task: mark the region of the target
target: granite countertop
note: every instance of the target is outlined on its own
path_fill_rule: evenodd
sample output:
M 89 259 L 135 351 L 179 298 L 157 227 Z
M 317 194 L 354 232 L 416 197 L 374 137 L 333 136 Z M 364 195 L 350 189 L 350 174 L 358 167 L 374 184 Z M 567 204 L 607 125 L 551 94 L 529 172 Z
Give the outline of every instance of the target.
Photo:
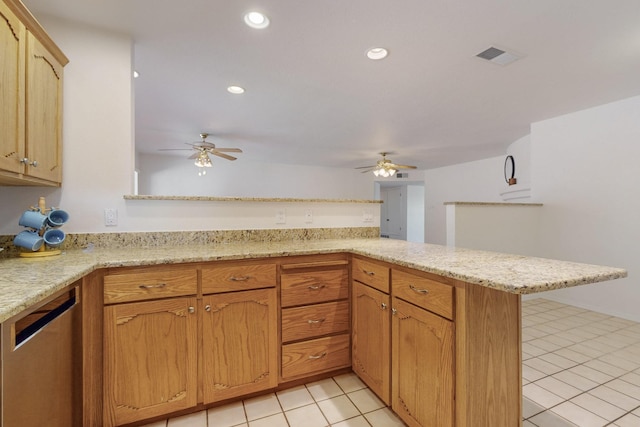
M 99 268 L 180 263 L 342 252 L 358 254 L 412 268 L 516 294 L 528 294 L 627 277 L 625 269 L 529 257 L 386 239 L 368 239 L 358 239 L 258 242 L 231 244 L 123 248 L 115 249 L 72 250 L 64 251 L 61 255 L 45 258 L 13 258 L 0 260 L 0 323 Z

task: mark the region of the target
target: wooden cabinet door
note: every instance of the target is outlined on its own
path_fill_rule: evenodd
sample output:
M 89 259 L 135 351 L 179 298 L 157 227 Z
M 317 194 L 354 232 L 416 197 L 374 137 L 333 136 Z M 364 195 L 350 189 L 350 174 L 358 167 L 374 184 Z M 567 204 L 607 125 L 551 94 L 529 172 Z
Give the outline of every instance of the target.
M 390 306 L 390 297 L 386 294 L 363 284 L 353 281 L 353 289 L 352 356 L 352 367 L 354 371 L 387 405 L 391 405 L 390 394 L 391 345 L 390 340 L 391 331 Z
M 454 382 L 453 323 L 437 315 L 393 297 L 392 337 L 392 409 L 411 427 L 453 427 Z
M 208 295 L 203 298 L 204 308 L 202 357 L 204 397 L 205 404 L 272 388 L 277 386 L 278 376 L 277 305 L 276 288 Z
M 105 425 L 110 426 L 128 423 L 192 407 L 197 404 L 197 317 L 195 313 L 196 298 L 175 298 L 170 299 L 108 306 L 104 308 L 104 385 Z
M 25 27 L 4 3 L 0 1 L 0 170 L 18 173 L 23 172 L 23 165 L 20 161 L 24 152 L 24 70 L 26 38 Z
M 25 155 L 29 161 L 26 171 L 27 175 L 56 183 L 60 183 L 62 179 L 62 87 L 63 67 L 49 51 L 31 34 L 27 33 L 27 45 L 26 66 L 27 70 L 26 91 L 26 151 Z

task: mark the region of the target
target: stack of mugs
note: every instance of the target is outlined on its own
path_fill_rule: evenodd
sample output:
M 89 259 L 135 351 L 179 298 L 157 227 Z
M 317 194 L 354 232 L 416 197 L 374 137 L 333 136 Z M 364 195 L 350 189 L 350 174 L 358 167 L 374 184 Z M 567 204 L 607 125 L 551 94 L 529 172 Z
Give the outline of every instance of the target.
M 66 237 L 64 232 L 58 228 L 68 221 L 70 215 L 65 211 L 58 208 L 44 209 L 31 207 L 33 208 L 24 212 L 19 221 L 19 225 L 27 228 L 16 235 L 13 242 L 17 246 L 33 251 L 38 251 L 45 245 L 51 248 L 56 248 L 62 244 Z

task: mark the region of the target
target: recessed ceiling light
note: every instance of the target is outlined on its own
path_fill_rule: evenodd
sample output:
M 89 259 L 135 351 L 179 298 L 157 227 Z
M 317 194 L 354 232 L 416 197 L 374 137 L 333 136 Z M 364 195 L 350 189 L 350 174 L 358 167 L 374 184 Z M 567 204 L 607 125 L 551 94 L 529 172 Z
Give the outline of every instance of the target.
M 375 47 L 370 49 L 366 52 L 366 56 L 370 59 L 375 60 L 379 60 L 383 59 L 387 57 L 388 53 L 387 49 L 380 47 Z
M 228 92 L 232 93 L 233 94 L 241 94 L 245 92 L 245 89 L 239 86 L 232 85 L 227 88 Z
M 259 12 L 252 11 L 244 15 L 244 20 L 247 25 L 253 28 L 259 29 L 263 29 L 269 26 L 270 22 L 267 16 Z
M 133 77 L 136 78 L 137 78 L 141 75 L 136 71 L 134 69 L 133 73 Z

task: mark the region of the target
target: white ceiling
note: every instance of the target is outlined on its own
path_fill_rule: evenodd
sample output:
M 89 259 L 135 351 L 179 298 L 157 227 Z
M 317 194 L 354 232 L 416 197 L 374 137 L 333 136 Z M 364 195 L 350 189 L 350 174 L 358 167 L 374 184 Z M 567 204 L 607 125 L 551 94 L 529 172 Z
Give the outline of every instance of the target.
M 136 144 L 139 150 L 157 153 L 157 148 L 181 148 L 185 142 L 197 141 L 200 131 L 212 134 L 210 141 L 221 147 L 239 147 L 245 151 L 239 158 L 281 163 L 353 167 L 375 163 L 379 151 L 389 151 L 394 162 L 429 168 L 501 155 L 509 144 L 529 133 L 529 123 L 640 94 L 640 0 L 626 0 L 256 0 L 24 0 L 37 17 L 42 13 L 132 34 L 135 50 L 135 67 L 142 76 L 136 80 Z M 474 57 L 491 45 L 523 56 L 519 61 L 503 67 Z M 243 14 L 254 9 L 268 14 L 272 25 L 265 30 L 250 29 L 243 22 Z M 391 52 L 386 60 L 374 62 L 365 58 L 365 51 L 372 46 L 384 46 Z M 244 95 L 230 95 L 225 88 L 233 83 L 247 89 Z

